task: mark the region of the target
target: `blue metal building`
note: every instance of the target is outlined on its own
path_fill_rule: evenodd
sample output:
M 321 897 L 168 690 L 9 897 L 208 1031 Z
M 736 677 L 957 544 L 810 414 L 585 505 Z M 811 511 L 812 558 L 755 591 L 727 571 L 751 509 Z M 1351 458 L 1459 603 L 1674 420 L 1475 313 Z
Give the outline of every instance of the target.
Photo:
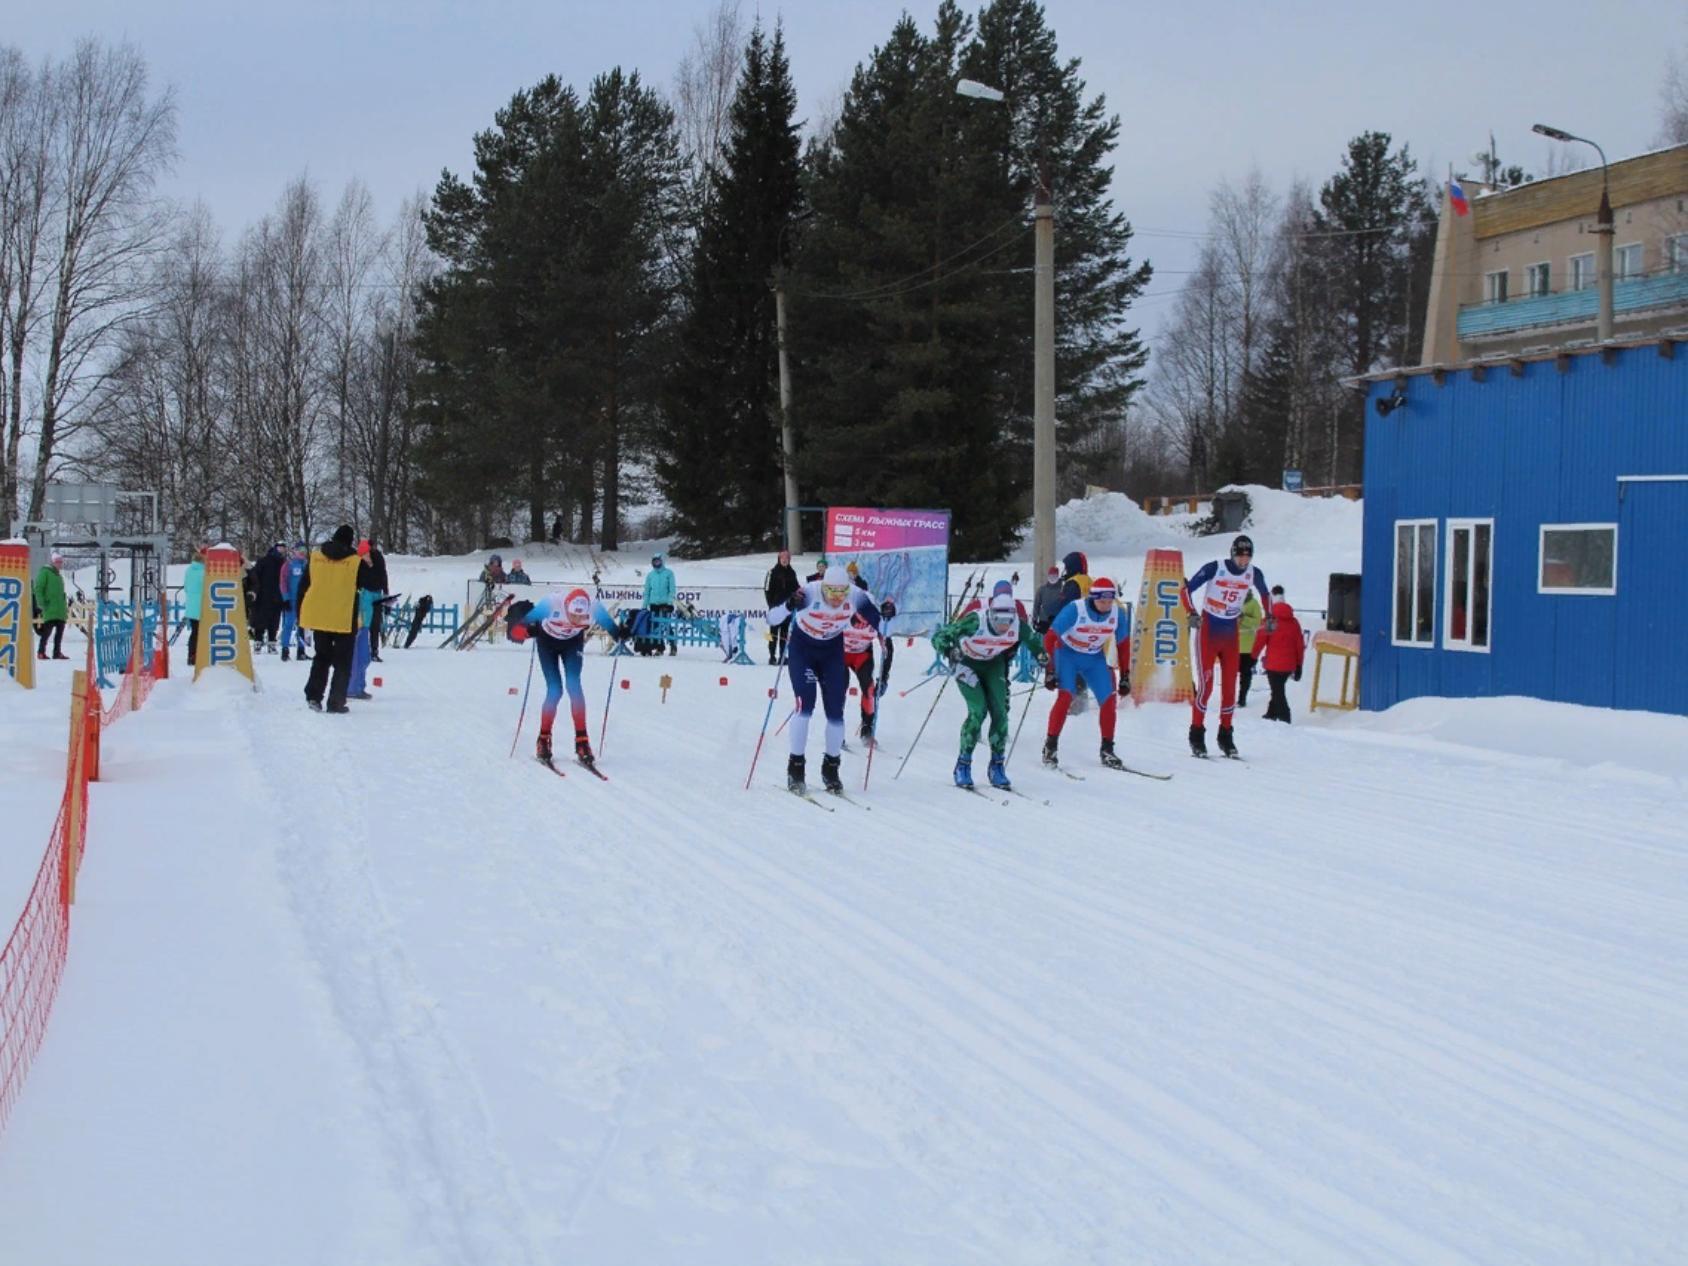
M 1518 695 L 1584 704 L 1688 714 L 1688 343 L 1665 337 L 1641 343 L 1565 349 L 1456 366 L 1429 366 L 1368 377 L 1364 489 L 1361 707 L 1379 710 L 1413 697 Z

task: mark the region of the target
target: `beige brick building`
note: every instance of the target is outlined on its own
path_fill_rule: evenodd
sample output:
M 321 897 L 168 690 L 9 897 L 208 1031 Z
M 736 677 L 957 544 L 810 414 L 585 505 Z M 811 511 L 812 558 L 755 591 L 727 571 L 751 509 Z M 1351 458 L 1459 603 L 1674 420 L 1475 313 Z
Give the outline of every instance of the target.
M 1495 192 L 1471 181 L 1463 184 L 1472 209 L 1468 216 L 1456 216 L 1444 188 L 1423 353 L 1423 364 L 1448 364 L 1594 339 L 1597 301 L 1595 216 L 1600 202 L 1602 173 L 1598 167 Z M 1609 167 L 1610 195 L 1614 213 L 1614 335 L 1619 337 L 1688 328 L 1688 144 L 1614 162 Z

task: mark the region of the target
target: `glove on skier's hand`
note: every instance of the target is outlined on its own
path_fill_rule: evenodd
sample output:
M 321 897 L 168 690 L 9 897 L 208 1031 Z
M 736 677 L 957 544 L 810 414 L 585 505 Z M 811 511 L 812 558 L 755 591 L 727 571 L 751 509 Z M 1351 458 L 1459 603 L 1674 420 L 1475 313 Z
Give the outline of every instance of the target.
M 796 612 L 802 610 L 807 604 L 807 599 L 804 590 L 800 588 L 787 599 L 784 604 L 789 611 Z
M 1302 681 L 1302 668 L 1298 666 L 1293 673 L 1293 680 L 1297 682 Z
M 887 620 L 895 617 L 897 613 L 897 608 L 893 600 L 886 598 L 880 605 L 880 613 L 882 618 Z

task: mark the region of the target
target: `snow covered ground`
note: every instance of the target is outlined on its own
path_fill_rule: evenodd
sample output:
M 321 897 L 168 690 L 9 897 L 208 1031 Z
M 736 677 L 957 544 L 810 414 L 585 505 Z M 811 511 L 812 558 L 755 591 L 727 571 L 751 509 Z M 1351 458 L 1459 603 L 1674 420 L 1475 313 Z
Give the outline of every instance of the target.
M 1688 720 L 1506 700 L 1417 702 L 1383 715 L 1306 717 L 1301 684 L 1294 728 L 1239 719 L 1245 765 L 1182 756 L 1186 710 L 1122 712 L 1120 754 L 1174 780 L 1156 783 L 1096 767 L 1094 714 L 1071 720 L 1063 749 L 1081 782 L 1036 767 L 1036 742 L 1051 696 L 1038 691 L 1012 768 L 1026 797 L 995 803 L 948 787 L 961 702 L 949 690 L 900 780 L 892 777 L 938 688 L 888 700 L 869 790 L 860 752 L 845 758 L 853 804 L 826 814 L 777 790 L 784 738 L 765 749 L 753 790 L 742 789 L 773 670 L 720 667 L 702 650 L 659 661 L 588 658 L 586 680 L 594 738 L 614 668 L 603 782 L 508 758 L 528 656 L 515 646 L 388 653 L 376 699 L 343 718 L 308 713 L 298 694 L 307 666 L 259 658 L 264 689 L 174 679 L 108 733 L 63 989 L 47 1041 L 0 1147 L 0 1260 L 24 1263 L 1194 1263 L 1654 1263 L 1688 1259 L 1688 785 L 1679 769 Z M 0 774 L 0 912 L 15 910 L 47 837 L 62 767 L 66 665 L 46 665 L 42 690 L 2 696 L 0 735 L 17 756 Z M 1358 569 L 1358 507 L 1281 526 L 1253 526 L 1262 565 L 1302 606 L 1322 606 L 1324 572 Z M 1127 587 L 1166 524 L 1067 507 L 1063 526 Z M 394 560 L 395 586 L 440 593 L 477 562 Z M 758 559 L 676 564 L 682 583 L 759 583 Z M 894 688 L 914 686 L 930 654 L 900 645 Z M 1216 547 L 1168 538 L 1198 562 Z

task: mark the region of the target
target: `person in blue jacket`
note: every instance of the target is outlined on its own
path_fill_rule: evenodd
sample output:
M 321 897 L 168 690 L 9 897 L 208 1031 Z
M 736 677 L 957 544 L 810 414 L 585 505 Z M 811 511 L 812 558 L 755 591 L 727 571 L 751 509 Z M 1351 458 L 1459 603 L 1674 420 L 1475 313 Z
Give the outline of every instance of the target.
M 289 660 L 291 648 L 296 636 L 298 647 L 297 658 L 301 661 L 309 661 L 304 631 L 297 621 L 298 591 L 307 566 L 307 551 L 303 541 L 294 541 L 290 556 L 283 566 L 280 580 L 282 595 L 281 656 L 283 663 Z
M 651 569 L 644 580 L 643 607 L 654 616 L 673 616 L 678 582 L 671 569 L 666 567 L 664 554 L 658 553 L 651 558 Z M 670 655 L 677 655 L 677 642 L 670 640 L 669 645 Z
M 187 648 L 187 663 L 191 666 L 195 665 L 203 594 L 205 568 L 202 555 L 197 552 L 186 569 L 183 580 L 182 597 L 184 616 L 188 623 L 189 633 Z
M 594 761 L 586 724 L 586 707 L 581 678 L 585 636 L 594 624 L 618 639 L 622 635 L 613 617 L 582 588 L 577 587 L 565 592 L 551 592 L 535 604 L 525 600 L 513 604 L 505 616 L 510 638 L 517 643 L 532 639 L 547 686 L 536 750 L 538 760 L 551 764 L 553 724 L 566 684 L 574 730 L 576 759 L 590 768 Z
M 1048 688 L 1060 688 L 1050 713 L 1042 759 L 1045 766 L 1058 767 L 1058 742 L 1079 685 L 1087 682 L 1099 705 L 1100 761 L 1106 767 L 1121 768 L 1121 762 L 1113 750 L 1117 705 L 1114 673 L 1107 660 L 1106 645 L 1114 643 L 1120 671 L 1120 690 L 1129 690 L 1131 604 L 1119 602 L 1116 585 L 1105 576 L 1086 581 L 1086 595 L 1069 601 L 1056 616 L 1045 636 L 1045 649 L 1050 653 L 1054 682 L 1045 681 Z
M 844 631 L 858 615 L 875 631 L 896 612 L 890 599 L 876 607 L 868 591 L 853 584 L 844 568 L 835 564 L 828 567 L 819 582 L 809 581 L 767 615 L 770 628 L 791 620 L 787 666 L 797 706 L 790 722 L 790 754 L 788 762 L 788 790 L 801 794 L 805 789 L 806 743 L 818 687 L 826 717 L 825 750 L 822 765 L 822 783 L 829 792 L 842 793 L 839 769 L 845 728 L 844 709 L 849 674 L 844 659 Z

